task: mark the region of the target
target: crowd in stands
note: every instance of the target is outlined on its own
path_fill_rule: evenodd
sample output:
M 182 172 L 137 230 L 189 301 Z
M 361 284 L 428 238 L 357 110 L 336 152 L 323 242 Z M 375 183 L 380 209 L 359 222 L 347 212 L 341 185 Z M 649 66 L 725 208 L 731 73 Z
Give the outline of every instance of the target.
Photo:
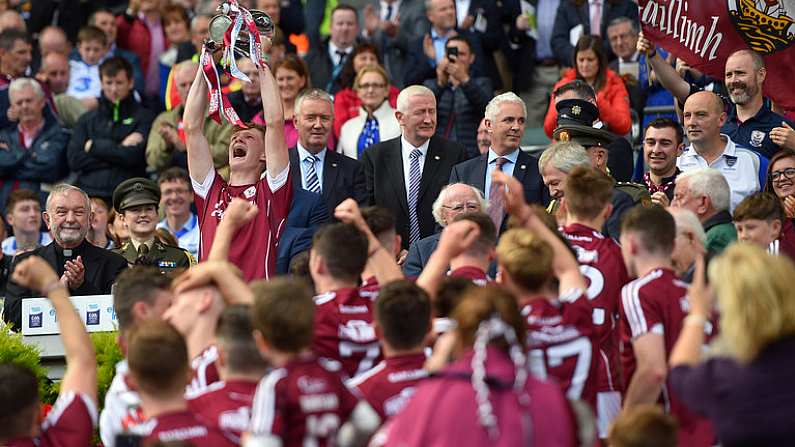
M 48 9 L 30 0 L 0 0 L 0 282 L 5 336 L 24 327 L 23 299 L 46 296 L 53 306 L 67 363 L 56 404 L 42 413 L 35 374 L 12 360 L 0 362 L 0 445 L 85 446 L 100 445 L 291 446 L 638 446 L 789 445 L 795 438 L 790 412 L 795 410 L 795 293 L 788 284 L 795 275 L 795 126 L 785 111 L 762 93 L 769 68 L 760 54 L 739 48 L 726 58 L 723 80 L 701 73 L 642 35 L 635 0 L 268 0 L 239 0 L 242 7 L 266 11 L 276 28 L 264 41 L 262 63 L 241 56 L 236 65 L 250 83 L 222 74 L 220 88 L 245 125 L 213 121 L 202 55 L 220 52 L 207 43 L 218 0 L 53 1 Z M 70 298 L 112 294 L 121 354 L 110 388 L 100 395 L 93 345 Z

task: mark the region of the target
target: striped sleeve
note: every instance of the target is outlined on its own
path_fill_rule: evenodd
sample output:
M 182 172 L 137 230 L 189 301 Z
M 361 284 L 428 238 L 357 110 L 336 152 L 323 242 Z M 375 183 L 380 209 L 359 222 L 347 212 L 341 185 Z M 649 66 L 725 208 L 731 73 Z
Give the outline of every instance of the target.
M 283 369 L 278 369 L 271 372 L 260 381 L 255 394 L 252 406 L 252 412 L 250 432 L 255 436 L 259 436 L 273 434 L 279 436 L 281 429 L 281 418 L 278 411 L 278 406 L 276 389 L 279 382 L 287 376 L 287 370 Z
M 621 292 L 622 304 L 622 309 L 626 320 L 630 329 L 632 338 L 634 339 L 648 332 L 649 328 L 644 308 L 641 302 L 639 290 L 641 285 L 638 281 L 634 281 L 627 284 L 623 287 Z

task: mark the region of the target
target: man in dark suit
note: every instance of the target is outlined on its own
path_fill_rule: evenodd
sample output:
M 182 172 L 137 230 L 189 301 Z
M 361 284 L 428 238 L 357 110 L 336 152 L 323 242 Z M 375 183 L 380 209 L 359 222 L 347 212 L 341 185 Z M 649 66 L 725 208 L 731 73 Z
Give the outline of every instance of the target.
M 311 85 L 325 90 L 333 94 L 341 89 L 339 81 L 342 68 L 353 50 L 359 30 L 357 10 L 349 5 L 340 4 L 331 12 L 330 27 L 330 37 L 320 45 L 313 45 L 305 59 L 310 75 Z
M 620 17 L 627 17 L 637 22 L 639 18 L 638 5 L 631 0 L 562 0 L 556 15 L 551 42 L 552 49 L 562 66 L 572 66 L 574 51 L 571 38 L 572 30 L 576 27 L 582 27 L 581 35 L 597 35 L 604 37 L 604 48 L 610 48 L 606 30 L 609 23 L 614 19 Z M 598 29 L 592 29 L 592 24 L 598 25 Z
M 450 183 L 463 182 L 484 191 L 489 207 L 488 212 L 500 232 L 505 231 L 506 213 L 501 195 L 495 194 L 491 187 L 491 174 L 496 170 L 500 170 L 518 179 L 523 186 L 526 202 L 542 204 L 545 200 L 544 185 L 538 170 L 538 163 L 536 159 L 523 152 L 519 146 L 525 129 L 526 109 L 523 100 L 511 91 L 497 96 L 487 104 L 485 116 L 485 125 L 491 137 L 491 147 L 487 153 L 457 165 L 453 169 L 450 176 Z
M 319 89 L 309 89 L 296 100 L 297 113 L 294 118 L 299 135 L 297 147 L 289 150 L 290 166 L 294 188 L 303 189 L 321 195 L 330 213 L 342 202 L 348 198 L 352 198 L 362 205 L 367 199 L 366 183 L 362 166 L 359 161 L 327 149 L 326 144 L 332 130 L 333 114 L 333 102 L 329 94 Z
M 436 224 L 432 214 L 432 204 L 448 181 L 453 166 L 465 159 L 464 148 L 459 144 L 434 135 L 436 128 L 436 102 L 433 92 L 425 87 L 416 85 L 405 88 L 398 97 L 396 116 L 400 124 L 402 133 L 401 137 L 376 144 L 364 151 L 363 160 L 369 204 L 381 206 L 391 210 L 396 215 L 396 229 L 402 240 L 402 248 L 407 249 L 411 243 L 435 233 Z
M 401 89 L 404 85 L 404 74 L 408 66 L 408 54 L 410 45 L 422 37 L 429 29 L 429 25 L 425 15 L 425 5 L 424 0 L 389 0 L 385 1 L 377 0 L 369 0 L 370 2 L 362 10 L 365 37 L 377 47 L 384 60 L 384 66 L 388 73 L 392 84 Z
M 85 240 L 91 221 L 90 201 L 86 193 L 74 186 L 63 184 L 54 187 L 48 198 L 46 209 L 43 216 L 54 242 L 27 253 L 15 256 L 9 277 L 20 261 L 31 255 L 39 256 L 49 263 L 60 276 L 60 282 L 68 287 L 70 296 L 109 294 L 117 275 L 127 267 L 127 261 L 121 256 L 98 247 Z M 12 281 L 8 281 L 4 305 L 4 320 L 12 324 L 15 330 L 21 329 L 21 299 L 40 295 Z
M 276 264 L 277 274 L 288 274 L 290 262 L 295 255 L 307 250 L 311 247 L 312 239 L 318 228 L 329 220 L 329 213 L 324 201 L 320 195 L 304 190 L 300 185 L 294 186 L 292 203 L 286 220 L 285 227 L 281 234 L 278 247 L 278 254 Z

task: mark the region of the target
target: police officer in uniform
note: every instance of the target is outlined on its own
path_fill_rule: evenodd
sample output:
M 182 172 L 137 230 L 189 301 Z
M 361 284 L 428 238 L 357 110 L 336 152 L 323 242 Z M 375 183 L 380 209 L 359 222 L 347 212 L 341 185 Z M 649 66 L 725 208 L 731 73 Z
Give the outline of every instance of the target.
M 127 225 L 130 235 L 130 240 L 113 251 L 122 255 L 130 265 L 147 265 L 157 268 L 163 273 L 170 273 L 176 270 L 181 271 L 188 268 L 195 263 L 189 252 L 178 247 L 163 243 L 156 238 L 156 226 L 158 222 L 158 207 L 160 200 L 160 190 L 156 183 L 148 179 L 138 177 L 129 179 L 119 184 L 113 194 L 113 205 Z

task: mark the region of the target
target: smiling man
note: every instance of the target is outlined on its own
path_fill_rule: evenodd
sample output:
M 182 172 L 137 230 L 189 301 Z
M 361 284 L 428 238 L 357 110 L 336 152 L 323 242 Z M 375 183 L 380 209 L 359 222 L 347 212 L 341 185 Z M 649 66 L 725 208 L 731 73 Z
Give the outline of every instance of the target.
M 188 171 L 178 167 L 173 167 L 164 171 L 158 178 L 158 185 L 160 189 L 160 202 L 166 217 L 158 223 L 157 228 L 162 228 L 167 230 L 178 240 L 179 247 L 189 252 L 194 259 L 198 259 L 200 236 L 198 218 L 191 210 L 190 204 L 195 200 Z
M 10 194 L 6 204 L 6 220 L 13 230 L 13 235 L 2 241 L 2 250 L 4 255 L 13 256 L 19 253 L 23 253 L 44 245 L 49 244 L 52 240 L 48 232 L 39 232 L 41 225 L 41 208 L 38 194 L 30 190 L 24 189 L 17 189 Z
M 678 157 L 682 154 L 684 133 L 680 124 L 668 118 L 659 118 L 650 122 L 644 131 L 643 150 L 645 164 L 650 168 L 644 177 L 644 182 L 649 191 L 653 203 L 663 206 L 668 206 L 673 198 L 676 178 L 681 171 L 676 166 Z

